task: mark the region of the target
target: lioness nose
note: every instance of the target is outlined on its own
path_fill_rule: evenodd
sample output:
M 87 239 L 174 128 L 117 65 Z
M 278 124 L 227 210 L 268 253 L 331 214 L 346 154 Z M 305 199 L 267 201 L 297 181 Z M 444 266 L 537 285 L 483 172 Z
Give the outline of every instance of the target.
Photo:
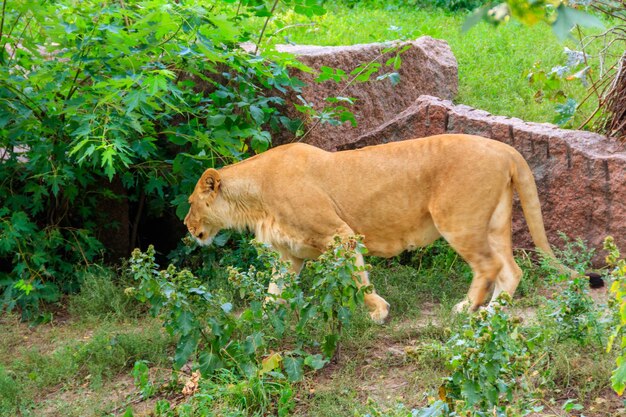
M 203 240 L 205 234 L 203 233 L 205 232 L 201 232 L 198 234 L 198 238 L 201 240 Z

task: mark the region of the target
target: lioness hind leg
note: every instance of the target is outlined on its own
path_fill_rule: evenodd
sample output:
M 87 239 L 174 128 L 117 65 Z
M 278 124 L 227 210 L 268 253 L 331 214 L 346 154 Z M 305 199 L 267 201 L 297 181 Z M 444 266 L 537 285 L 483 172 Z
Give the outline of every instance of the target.
M 506 230 L 496 233 L 490 234 L 490 244 L 493 250 L 497 255 L 502 263 L 502 267 L 497 277 L 491 301 L 492 303 L 502 292 L 506 292 L 513 297 L 523 275 L 522 271 L 515 261 L 512 250 L 512 245 L 510 235 L 510 225 Z
M 523 273 L 512 257 L 500 256 L 503 262 L 503 266 L 496 280 L 491 302 L 493 302 L 502 292 L 506 292 L 512 296 L 515 292 L 520 282 Z
M 460 311 L 469 306 L 470 311 L 475 311 L 485 302 L 488 294 L 491 290 L 503 266 L 502 262 L 497 254 L 493 252 L 488 242 L 487 233 L 483 233 L 457 235 L 453 235 L 442 233 L 446 239 L 459 255 L 465 259 L 472 269 L 474 276 L 467 295 L 467 300 L 456 305 L 455 310 Z
M 479 307 L 485 303 L 487 295 L 493 287 L 494 283 L 502 268 L 502 264 L 498 257 L 492 254 L 488 255 L 472 256 L 473 259 L 468 261 L 474 273 L 474 276 L 468 292 L 468 300 L 470 304 L 470 311 L 476 311 Z
M 490 220 L 489 241 L 491 247 L 493 251 L 500 259 L 503 266 L 495 282 L 495 286 L 491 300 L 492 302 L 503 292 L 508 292 L 512 297 L 522 277 L 522 271 L 514 260 L 512 248 L 511 226 L 512 204 L 512 189 L 507 189 L 502 195 Z

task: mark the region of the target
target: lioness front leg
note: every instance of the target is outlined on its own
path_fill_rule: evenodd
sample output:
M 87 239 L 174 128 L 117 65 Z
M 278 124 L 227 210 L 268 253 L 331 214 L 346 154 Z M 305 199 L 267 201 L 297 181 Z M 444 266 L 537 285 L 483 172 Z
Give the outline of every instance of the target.
M 390 305 L 372 289 L 372 292 L 364 294 L 364 302 L 369 311 L 370 316 L 373 321 L 380 324 L 384 323 L 389 314 Z M 371 285 L 369 279 L 367 271 L 361 270 L 355 278 L 355 282 L 359 288 Z M 362 254 L 357 253 L 355 254 L 356 260 L 355 265 L 360 268 L 363 268 L 365 264 Z
M 275 268 L 272 272 L 272 278 L 269 284 L 268 289 L 268 296 L 266 297 L 266 301 L 284 302 L 280 297 L 284 288 L 280 286 L 276 283 L 281 277 L 281 271 L 276 271 Z M 286 262 L 289 266 L 289 272 L 298 275 L 302 269 L 304 260 L 299 258 L 297 258 L 279 251 L 280 255 L 281 261 Z

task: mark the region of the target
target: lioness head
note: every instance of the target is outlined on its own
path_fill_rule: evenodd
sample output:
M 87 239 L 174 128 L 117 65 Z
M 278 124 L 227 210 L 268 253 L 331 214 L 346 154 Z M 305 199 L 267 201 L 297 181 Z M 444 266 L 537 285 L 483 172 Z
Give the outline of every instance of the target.
M 189 211 L 184 220 L 184 223 L 187 227 L 190 233 L 197 241 L 201 245 L 210 245 L 216 234 L 224 227 L 221 206 L 218 196 L 221 182 L 219 172 L 211 167 L 205 171 L 197 183 L 193 192 L 190 196 L 188 200 L 190 207 Z

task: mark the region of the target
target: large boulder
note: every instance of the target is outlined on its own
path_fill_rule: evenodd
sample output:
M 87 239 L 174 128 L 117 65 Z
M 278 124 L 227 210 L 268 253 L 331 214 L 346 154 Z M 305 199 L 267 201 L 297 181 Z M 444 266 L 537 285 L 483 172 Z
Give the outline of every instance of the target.
M 275 48 L 280 52 L 288 52 L 296 55 L 299 61 L 314 69 L 313 73 L 298 71 L 296 75 L 305 83 L 301 97 L 318 110 L 330 105 L 325 99 L 329 97 L 347 97 L 356 99 L 355 104 L 346 106 L 355 114 L 357 126 L 353 127 L 348 123 L 336 126 L 308 121 L 303 127 L 302 131 L 309 131 L 301 141 L 333 151 L 339 146 L 352 142 L 365 133 L 392 119 L 408 107 L 421 95 L 425 94 L 452 100 L 456 96 L 458 85 L 457 62 L 446 42 L 428 37 L 421 37 L 414 41 L 389 44 L 376 43 L 372 44 L 345 46 L 319 46 L 279 45 Z M 354 77 L 351 72 L 367 63 L 379 63 L 382 67 L 366 82 L 351 81 Z M 315 82 L 323 66 L 344 71 L 348 75 L 342 82 L 329 81 Z M 387 66 L 386 62 L 400 52 L 401 65 L 398 70 L 399 82 L 394 86 L 390 78 L 375 80 L 378 76 L 395 71 L 391 65 Z M 293 134 L 274 137 L 274 145 L 294 141 Z M 289 116 L 302 118 L 302 114 L 295 111 L 292 105 L 285 110 Z M 295 104 L 303 104 L 296 94 L 291 94 L 286 101 Z M 384 52 L 394 45 L 394 50 Z
M 626 248 L 626 143 L 588 132 L 562 129 L 550 124 L 528 123 L 519 119 L 497 116 L 463 105 L 454 105 L 449 101 L 429 96 L 422 96 L 392 120 L 361 136 L 351 143 L 344 144 L 340 149 L 353 149 L 370 145 L 446 133 L 461 133 L 474 134 L 494 139 L 514 146 L 527 160 L 535 175 L 549 240 L 554 244 L 562 243 L 557 232 L 562 232 L 571 237 L 581 237 L 592 247 L 601 248 L 604 236 L 613 235 L 619 247 Z M 533 245 L 518 202 L 516 201 L 513 222 L 514 241 L 517 247 L 529 248 Z M 603 256 L 599 253 L 595 261 L 600 261 Z

